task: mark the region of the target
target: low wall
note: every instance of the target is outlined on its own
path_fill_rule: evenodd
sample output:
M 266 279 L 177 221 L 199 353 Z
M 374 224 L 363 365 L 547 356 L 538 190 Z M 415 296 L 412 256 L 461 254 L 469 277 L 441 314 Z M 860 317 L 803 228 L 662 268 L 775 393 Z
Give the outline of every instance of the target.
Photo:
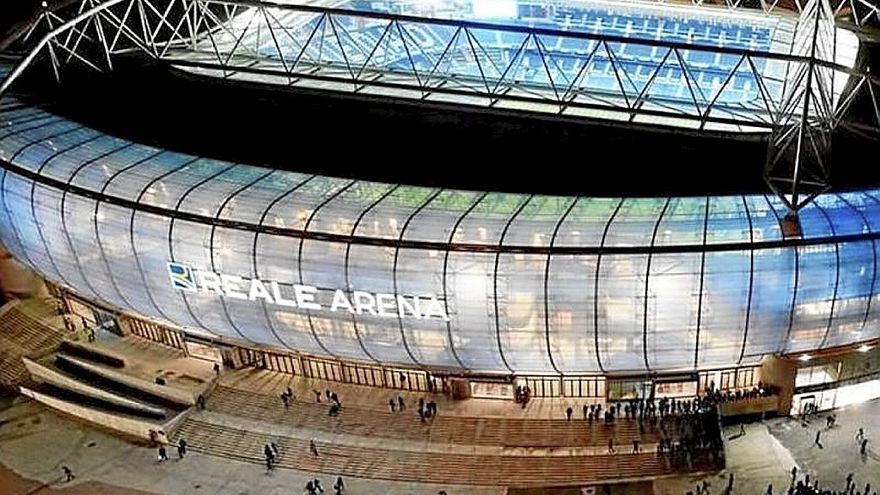
M 61 412 L 70 415 L 111 431 L 140 441 L 153 442 L 149 431 L 164 431 L 164 424 L 122 416 L 117 414 L 110 413 L 61 399 L 20 386 L 20 391 L 23 395 L 33 399 Z
M 779 410 L 779 402 L 780 396 L 775 395 L 766 397 L 760 397 L 722 403 L 720 407 L 721 417 L 727 417 L 759 414 L 764 413 L 777 413 Z
M 97 365 L 88 362 L 71 356 L 59 355 L 59 358 L 74 366 L 93 373 L 101 377 L 127 386 L 161 398 L 170 402 L 179 404 L 187 407 L 195 405 L 198 394 L 188 391 L 175 388 L 165 385 L 160 385 L 140 378 L 134 377 L 112 369 Z
M 158 408 L 129 399 L 103 389 L 76 380 L 46 366 L 26 358 L 22 358 L 26 368 L 34 380 L 44 382 L 85 396 L 90 397 L 134 411 L 154 416 L 166 417 L 167 413 L 164 409 Z

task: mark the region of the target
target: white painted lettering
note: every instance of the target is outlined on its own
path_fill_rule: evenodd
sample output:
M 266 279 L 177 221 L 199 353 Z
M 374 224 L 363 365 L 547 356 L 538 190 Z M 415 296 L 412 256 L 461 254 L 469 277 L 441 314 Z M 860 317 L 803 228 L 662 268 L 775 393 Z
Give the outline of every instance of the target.
M 354 310 L 344 291 L 340 289 L 335 291 L 331 307 L 331 311 L 336 311 L 340 308 L 344 309 L 351 314 L 354 314 Z
M 220 276 L 212 272 L 207 272 L 197 271 L 196 274 L 199 280 L 199 285 L 206 291 L 215 291 L 219 296 L 224 294 L 221 284 Z
M 377 315 L 375 308 L 375 299 L 373 295 L 367 292 L 359 291 L 353 291 L 353 297 L 357 314 L 363 314 L 364 310 L 375 316 Z
M 312 286 L 298 285 L 294 285 L 294 292 L 297 304 L 300 308 L 314 310 L 320 310 L 322 309 L 320 305 L 314 302 L 317 291 L 317 288 Z
M 246 300 L 248 295 L 240 291 L 239 284 L 243 284 L 243 279 L 240 277 L 232 275 L 220 274 L 224 294 L 228 297 Z
M 427 308 L 422 316 L 425 318 L 429 318 L 433 316 L 436 316 L 448 322 L 450 320 L 446 314 L 442 304 L 436 299 L 438 298 L 431 296 L 428 302 Z
M 282 294 L 280 289 L 279 282 L 273 281 L 270 284 L 272 291 L 272 295 L 276 304 L 283 306 L 296 307 L 296 302 L 290 299 L 286 299 Z
M 273 299 L 271 295 L 262 282 L 258 279 L 251 279 L 251 283 L 250 288 L 248 295 L 248 300 L 255 301 L 259 298 L 266 300 L 269 304 L 274 303 Z
M 393 294 L 381 293 L 376 294 L 376 298 L 378 313 L 379 317 L 397 317 L 397 313 L 395 311 L 395 297 Z
M 412 297 L 412 302 L 408 301 L 406 296 L 397 295 L 398 312 L 401 317 L 406 317 L 408 312 L 413 317 L 421 320 L 422 316 L 419 306 L 419 297 Z

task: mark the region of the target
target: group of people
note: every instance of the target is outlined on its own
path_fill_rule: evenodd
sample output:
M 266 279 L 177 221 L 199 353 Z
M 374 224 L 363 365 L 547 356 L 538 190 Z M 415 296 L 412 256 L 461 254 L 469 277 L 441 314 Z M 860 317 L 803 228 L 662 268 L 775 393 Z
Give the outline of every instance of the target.
M 433 399 L 427 402 L 426 402 L 424 397 L 418 399 L 418 406 L 417 411 L 421 421 L 424 423 L 429 419 L 435 417 L 438 411 L 437 404 Z M 391 397 L 388 402 L 391 412 L 401 412 L 406 410 L 406 403 L 403 397 L 399 395 L 395 397 Z
M 187 452 L 188 444 L 184 438 L 180 438 L 176 446 L 178 456 L 178 460 L 182 460 Z M 168 460 L 167 450 L 164 443 L 160 443 L 158 449 L 158 462 L 162 463 Z
M 515 402 L 521 404 L 524 409 L 531 398 L 531 391 L 528 385 L 518 385 L 515 390 Z
M 329 416 L 337 416 L 341 409 L 341 402 L 337 393 L 327 389 L 324 391 L 324 395 L 329 405 Z M 321 391 L 314 389 L 313 392 L 315 394 L 317 403 L 321 403 L 322 393 Z M 288 400 L 285 400 L 285 407 L 288 407 L 289 402 L 293 397 L 291 389 L 288 387 L 287 391 L 290 395 Z
M 872 489 L 870 483 L 866 483 L 864 487 L 860 487 L 854 482 L 853 473 L 849 473 L 845 479 L 845 486 L 843 490 L 835 490 L 828 488 L 821 487 L 818 479 L 807 474 L 803 479 L 798 479 L 798 474 L 797 467 L 793 467 L 791 481 L 786 492 L 787 495 L 877 495 L 877 491 Z M 773 495 L 773 487 L 771 483 L 767 488 L 765 495 Z
M 756 386 L 748 390 L 739 390 L 722 392 L 716 388 L 713 380 L 705 391 L 705 395 L 715 402 L 719 404 L 727 402 L 733 402 L 777 395 L 779 394 L 779 389 L 776 385 L 765 384 L 760 380 Z
M 315 478 L 315 479 L 308 481 L 305 486 L 305 493 L 308 495 L 315 495 L 324 493 L 323 487 L 319 479 Z M 344 482 L 341 476 L 338 476 L 333 486 L 335 495 L 340 495 L 344 492 L 345 486 Z

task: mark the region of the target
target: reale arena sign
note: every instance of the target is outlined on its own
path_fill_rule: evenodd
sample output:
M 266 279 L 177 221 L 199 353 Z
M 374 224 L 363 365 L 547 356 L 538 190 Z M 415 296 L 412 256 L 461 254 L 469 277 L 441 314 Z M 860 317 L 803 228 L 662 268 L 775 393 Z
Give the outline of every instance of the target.
M 344 311 L 356 315 L 368 314 L 379 317 L 427 319 L 436 318 L 449 321 L 443 305 L 435 296 L 414 296 L 385 293 L 375 293 L 355 290 L 350 292 L 340 289 L 334 289 L 332 301 L 329 305 L 322 305 L 316 300 L 319 290 L 316 286 L 297 284 L 282 284 L 276 281 L 265 281 L 255 278 L 249 278 L 198 269 L 184 263 L 176 262 L 167 262 L 168 274 L 173 288 L 182 291 L 206 294 L 229 298 L 276 305 L 315 311 Z

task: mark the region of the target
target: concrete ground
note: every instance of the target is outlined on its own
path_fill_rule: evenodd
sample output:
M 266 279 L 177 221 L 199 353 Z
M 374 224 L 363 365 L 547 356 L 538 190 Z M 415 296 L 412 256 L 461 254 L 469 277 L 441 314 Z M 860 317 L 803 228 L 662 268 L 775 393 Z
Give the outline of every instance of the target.
M 269 474 L 259 465 L 192 453 L 180 462 L 174 458 L 165 464 L 157 463 L 154 449 L 133 445 L 60 416 L 31 401 L 18 399 L 0 402 L 0 462 L 9 469 L 0 469 L 0 495 L 56 493 L 63 495 L 183 494 L 248 495 L 299 494 L 313 474 L 281 469 Z M 837 411 L 837 427 L 824 431 L 824 415 L 805 427 L 797 419 L 781 418 L 745 425 L 745 436 L 739 436 L 739 426 L 725 428 L 728 441 L 728 471 L 708 478 L 713 495 L 723 493 L 729 471 L 735 474 L 734 494 L 762 495 L 771 482 L 775 493 L 782 493 L 788 486 L 791 467 L 797 465 L 800 472 L 819 478 L 821 485 L 841 489 L 847 472 L 853 472 L 860 490 L 867 481 L 874 487 L 880 487 L 880 459 L 875 441 L 880 444 L 880 400 Z M 384 481 L 346 479 L 347 494 L 434 495 L 443 488 L 450 494 L 500 495 L 507 492 L 503 489 L 409 484 Z M 654 493 L 658 495 L 683 495 L 704 478 L 695 477 L 663 479 L 654 482 Z M 865 428 L 869 441 L 869 455 L 861 458 L 854 437 L 859 426 Z M 69 465 L 78 477 L 71 483 L 60 482 L 62 465 Z M 815 432 L 821 425 L 823 449 L 813 446 Z M 320 479 L 326 490 L 334 483 L 330 476 L 322 475 Z

